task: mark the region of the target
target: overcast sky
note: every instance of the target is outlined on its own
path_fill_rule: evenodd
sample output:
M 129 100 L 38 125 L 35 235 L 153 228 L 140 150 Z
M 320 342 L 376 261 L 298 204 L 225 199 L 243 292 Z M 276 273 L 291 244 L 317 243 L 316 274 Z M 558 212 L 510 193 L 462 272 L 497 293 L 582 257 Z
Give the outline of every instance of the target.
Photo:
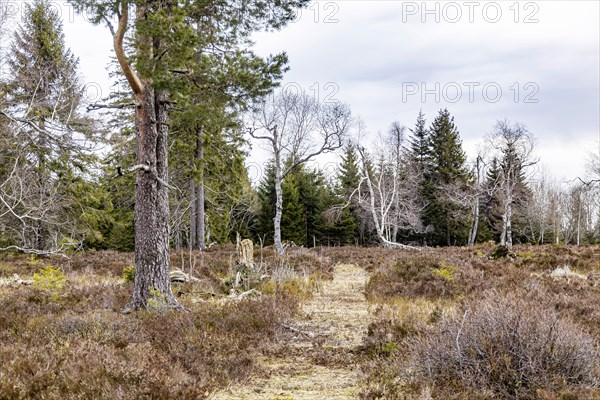
M 279 32 L 256 34 L 256 51 L 264 55 L 285 51 L 289 54 L 291 70 L 286 76 L 285 84 L 297 87 L 319 96 L 322 101 L 335 100 L 350 104 L 354 116 L 360 116 L 366 123 L 373 139 L 378 131 L 385 131 L 393 120 L 412 127 L 421 108 L 430 123 L 440 108 L 448 108 L 454 117 L 469 156 L 473 157 L 478 144 L 491 131 L 496 120 L 506 118 L 524 123 L 537 138 L 537 152 L 542 164 L 560 179 L 569 180 L 584 173 L 586 151 L 599 151 L 600 113 L 600 1 L 487 1 L 429 2 L 353 0 L 315 2 L 292 23 Z M 106 66 L 112 53 L 110 35 L 106 27 L 93 27 L 81 18 L 73 16 L 70 8 L 62 1 L 57 1 L 63 17 L 68 44 L 81 61 L 81 70 L 92 98 L 98 89 L 105 95 L 110 91 Z M 257 161 L 265 155 L 258 153 L 253 157 Z

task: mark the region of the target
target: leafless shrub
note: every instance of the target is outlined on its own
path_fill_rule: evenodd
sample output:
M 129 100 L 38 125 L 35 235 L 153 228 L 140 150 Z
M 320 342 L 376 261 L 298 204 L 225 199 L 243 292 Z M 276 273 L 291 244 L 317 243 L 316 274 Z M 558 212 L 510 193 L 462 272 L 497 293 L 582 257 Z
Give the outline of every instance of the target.
M 600 388 L 600 355 L 597 342 L 569 320 L 563 319 L 551 308 L 542 304 L 512 297 L 499 298 L 492 294 L 466 308 L 464 313 L 443 319 L 426 335 L 416 337 L 412 343 L 410 367 L 413 379 L 423 387 L 432 387 L 436 398 L 456 398 L 457 394 L 472 398 L 531 399 L 538 399 L 539 390 L 563 394 L 567 390 L 591 390 Z

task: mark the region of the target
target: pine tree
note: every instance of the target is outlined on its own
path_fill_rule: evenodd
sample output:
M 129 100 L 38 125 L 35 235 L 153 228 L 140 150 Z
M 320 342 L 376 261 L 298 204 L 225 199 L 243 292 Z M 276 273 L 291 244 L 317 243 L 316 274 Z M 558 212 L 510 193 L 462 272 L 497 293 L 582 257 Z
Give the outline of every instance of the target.
M 170 221 L 168 172 L 170 120 L 173 106 L 190 95 L 189 88 L 194 86 L 194 71 L 202 68 L 204 53 L 197 52 L 203 43 L 210 43 L 213 36 L 227 39 L 214 46 L 208 46 L 207 52 L 217 52 L 250 43 L 252 33 L 258 30 L 280 28 L 295 17 L 295 8 L 307 5 L 307 0 L 279 1 L 271 7 L 265 7 L 263 1 L 246 1 L 242 7 L 234 1 L 180 2 L 169 0 L 112 0 L 99 2 L 95 0 L 69 0 L 78 12 L 85 12 L 93 23 L 108 23 L 111 29 L 116 57 L 121 70 L 136 101 L 136 165 L 140 167 L 136 170 L 135 243 L 135 281 L 131 299 L 125 310 L 131 311 L 145 308 L 153 293 L 161 291 L 167 305 L 177 308 L 182 308 L 172 293 L 168 272 L 170 263 L 169 251 L 170 239 L 169 235 Z M 134 55 L 127 55 L 124 39 L 128 28 L 132 28 Z M 215 28 L 204 31 L 195 28 L 204 24 Z M 116 29 L 110 23 L 116 16 L 119 20 Z M 129 18 L 130 5 L 135 6 L 135 13 Z M 206 71 L 209 75 L 216 72 Z
M 219 36 L 208 36 L 207 41 L 201 41 L 197 46 L 198 53 L 202 55 L 191 79 L 191 86 L 180 92 L 179 111 L 173 113 L 174 137 L 182 145 L 179 152 L 174 153 L 178 167 L 176 171 L 188 174 L 188 182 L 182 186 L 189 189 L 190 215 L 191 247 L 201 249 L 206 247 L 207 232 L 215 232 L 214 220 L 207 207 L 215 202 L 210 196 L 216 189 L 210 187 L 210 175 L 218 176 L 209 169 L 213 164 L 233 162 L 239 159 L 241 152 L 239 146 L 228 145 L 217 147 L 216 143 L 239 144 L 240 112 L 246 110 L 251 102 L 269 93 L 278 83 L 286 69 L 287 57 L 283 54 L 267 58 L 262 58 L 247 50 L 240 51 L 237 46 L 218 52 L 206 51 L 205 47 L 222 47 L 221 41 L 232 39 Z M 236 180 L 234 175 L 229 182 L 232 187 L 237 183 L 238 193 L 245 182 Z M 212 29 L 209 23 L 197 25 L 199 32 Z M 213 12 L 209 9 L 199 8 L 198 13 Z M 208 216 L 212 226 L 207 225 Z

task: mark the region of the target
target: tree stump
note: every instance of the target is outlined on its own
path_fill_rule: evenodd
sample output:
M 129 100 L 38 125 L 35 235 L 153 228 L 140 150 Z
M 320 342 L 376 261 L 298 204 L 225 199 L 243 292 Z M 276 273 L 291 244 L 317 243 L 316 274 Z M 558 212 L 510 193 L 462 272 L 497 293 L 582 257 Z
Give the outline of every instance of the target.
M 238 253 L 238 270 L 252 271 L 254 270 L 253 251 L 253 241 L 249 239 L 245 239 L 239 242 L 237 247 Z

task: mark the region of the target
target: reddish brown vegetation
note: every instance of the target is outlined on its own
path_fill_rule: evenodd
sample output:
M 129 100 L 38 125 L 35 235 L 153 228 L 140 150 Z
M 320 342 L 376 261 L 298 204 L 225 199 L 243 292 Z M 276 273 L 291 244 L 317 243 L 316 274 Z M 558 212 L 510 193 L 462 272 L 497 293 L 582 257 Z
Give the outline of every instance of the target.
M 516 257 L 490 259 L 496 247 L 488 245 L 475 248 L 429 249 L 418 251 L 371 249 L 331 249 L 326 253 L 334 258 L 367 266 L 373 272 L 365 293 L 371 302 L 378 303 L 364 348 L 364 389 L 361 396 L 365 399 L 419 399 L 428 393 L 436 399 L 600 399 L 600 357 L 598 350 L 600 339 L 600 247 L 530 246 L 516 246 L 513 250 Z M 551 278 L 550 273 L 559 266 L 569 266 L 587 279 Z
M 132 286 L 119 280 L 124 268 L 132 264 L 132 254 L 105 252 L 72 255 L 70 260 L 59 258 L 35 259 L 13 256 L 0 260 L 0 278 L 7 282 L 15 272 L 26 278 L 44 266 L 52 264 L 61 267 L 68 277 L 66 288 L 54 291 L 25 286 L 0 286 L 0 399 L 190 399 L 205 398 L 216 390 L 233 382 L 244 381 L 257 367 L 255 358 L 263 352 L 268 352 L 280 336 L 282 325 L 296 310 L 298 298 L 294 285 L 275 285 L 262 297 L 240 300 L 224 300 L 227 294 L 222 282 L 235 268 L 233 246 L 202 253 L 172 253 L 172 263 L 175 268 L 182 267 L 189 271 L 189 260 L 195 260 L 194 274 L 201 282 L 173 286 L 187 312 L 163 312 L 159 310 L 123 316 L 120 312 L 130 295 Z M 332 270 L 327 260 L 312 252 L 300 249 L 290 252 L 286 259 L 276 259 L 271 251 L 265 250 L 261 267 L 267 275 L 284 263 L 291 271 L 301 271 L 309 275 Z
M 431 249 L 415 251 L 366 248 L 292 249 L 284 259 L 277 258 L 272 249 L 256 250 L 255 257 L 259 271 L 244 283 L 265 293 L 262 297 L 240 301 L 222 300 L 229 293 L 232 274 L 236 273 L 234 247 L 223 247 L 203 253 L 173 252 L 172 267 L 190 271 L 191 265 L 200 282 L 174 286 L 180 300 L 190 311 L 183 313 L 150 312 L 125 316 L 119 313 L 131 291 L 131 284 L 117 282 L 124 268 L 132 264 L 131 254 L 105 252 L 73 255 L 70 260 L 56 258 L 39 260 L 13 256 L 0 260 L 0 279 L 9 280 L 15 272 L 26 279 L 45 265 L 60 266 L 69 278 L 66 288 L 56 292 L 24 286 L 0 286 L 0 398 L 94 399 L 133 398 L 202 398 L 233 382 L 242 382 L 257 370 L 256 356 L 289 351 L 280 341 L 282 323 L 292 315 L 300 298 L 313 286 L 301 284 L 331 277 L 333 262 L 351 263 L 366 267 L 372 274 L 365 294 L 374 305 L 372 322 L 362 348 L 352 353 L 363 361 L 363 399 L 417 399 L 428 393 L 437 399 L 600 399 L 597 346 L 600 341 L 600 247 L 515 247 L 516 258 L 489 259 L 496 248 L 490 245 L 475 248 Z M 567 265 L 588 279 L 554 279 L 549 274 L 554 268 Z M 325 365 L 340 362 L 326 349 L 315 349 L 311 356 Z

